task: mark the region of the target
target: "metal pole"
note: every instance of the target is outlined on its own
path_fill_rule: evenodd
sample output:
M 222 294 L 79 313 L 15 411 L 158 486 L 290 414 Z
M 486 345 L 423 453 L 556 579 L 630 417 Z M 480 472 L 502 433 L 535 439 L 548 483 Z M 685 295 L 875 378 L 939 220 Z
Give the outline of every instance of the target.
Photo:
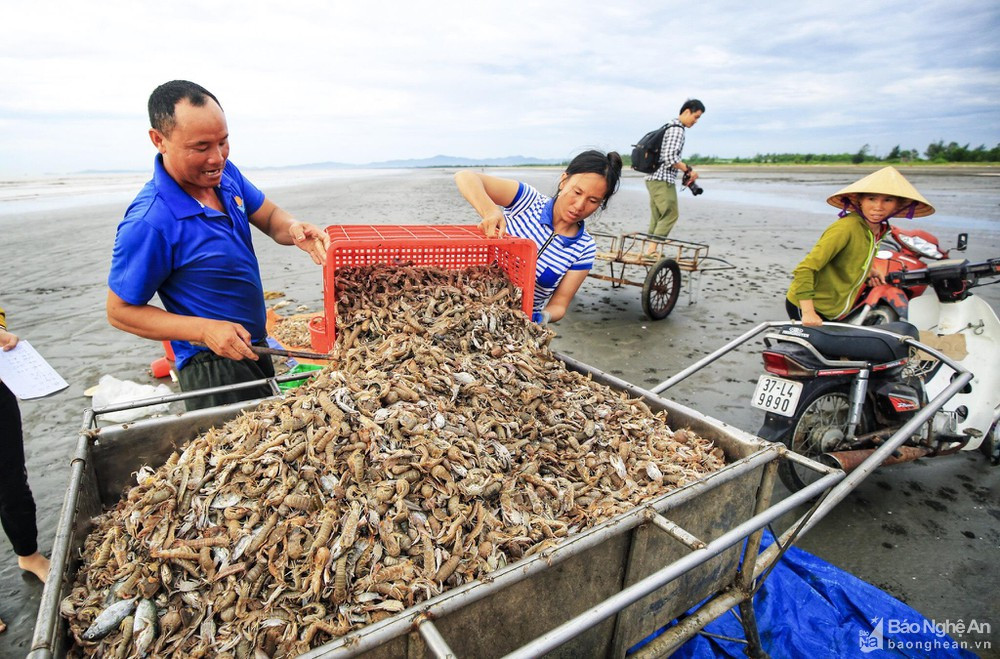
M 724 355 L 769 327 L 788 324 L 780 321 L 768 321 L 757 326 L 729 343 L 692 364 L 670 378 L 650 389 L 651 392 L 657 394 L 673 386 Z
M 801 325 L 801 321 L 792 321 L 767 321 L 757 326 L 729 343 L 690 365 L 670 378 L 655 386 L 650 391 L 657 394 L 675 385 L 755 336 L 767 328 L 792 325 Z M 927 348 L 910 338 L 871 326 L 859 326 L 842 323 L 825 323 L 823 326 L 851 328 L 889 336 L 924 350 L 940 357 L 940 353 Z M 943 359 L 947 364 L 955 368 L 952 361 L 948 359 Z
M 769 655 L 764 651 L 760 636 L 753 604 L 753 596 L 751 593 L 747 598 L 739 603 L 739 608 L 741 617 L 740 621 L 743 627 L 748 647 L 744 649 L 744 653 L 749 657 L 753 659 L 768 659 Z
M 71 473 L 50 555 L 52 565 L 69 565 L 68 559 L 75 530 L 72 525 L 73 519 L 77 509 L 83 475 L 86 464 L 88 438 L 82 434 L 79 438 L 76 454 L 71 464 Z M 62 582 L 70 575 L 63 573 L 58 574 L 51 572 L 45 585 L 39 605 L 39 618 L 34 629 L 30 655 L 34 659 L 50 659 L 53 655 L 54 633 L 57 633 L 58 610 Z M 89 422 L 91 415 L 87 414 L 85 418 L 85 425 Z M 60 529 L 70 529 L 64 533 L 59 532 Z
M 750 591 L 752 586 L 753 575 L 763 533 L 762 529 L 752 534 L 748 539 L 741 565 L 737 572 L 736 585 L 743 590 Z M 758 514 L 764 511 L 770 504 L 770 497 L 773 492 L 779 463 L 775 461 L 766 465 L 758 492 L 754 514 Z
M 705 549 L 695 550 L 563 624 L 507 655 L 507 659 L 527 659 L 539 656 L 556 648 L 645 596 L 689 571 L 713 558 L 754 532 L 806 501 L 820 494 L 843 477 L 843 472 L 828 475 L 771 507 L 764 513 L 752 517 L 708 544 Z
M 668 655 L 679 646 L 732 607 L 739 605 L 742 611 L 746 603 L 752 611 L 752 599 L 754 592 L 751 588 L 762 533 L 762 529 L 748 536 L 742 564 L 737 571 L 735 587 L 712 598 L 703 604 L 692 614 L 679 620 L 677 624 L 664 632 L 637 651 L 634 659 L 649 659 Z M 754 514 L 762 513 L 770 504 L 770 497 L 776 477 L 778 461 L 766 464 L 758 492 Z M 746 616 L 745 612 L 741 620 L 747 640 L 748 649 L 757 654 L 762 651 L 755 615 Z
M 632 657 L 636 659 L 654 659 L 667 656 L 692 637 L 710 623 L 741 602 L 748 594 L 736 588 L 723 593 L 710 600 L 689 616 L 679 620 L 678 624 L 672 627 L 640 649 Z
M 434 655 L 440 659 L 452 659 L 456 656 L 431 620 L 425 617 L 418 624 L 418 630 L 423 638 L 428 648 Z
M 280 394 L 280 388 L 277 387 L 277 383 L 307 379 L 316 375 L 319 371 L 290 374 L 285 374 L 272 378 L 268 378 L 227 385 L 134 400 L 93 409 L 94 415 L 99 415 L 141 407 L 182 401 L 190 398 L 265 385 L 269 386 L 275 395 Z
M 647 517 L 653 524 L 669 535 L 692 550 L 705 548 L 706 544 L 682 527 L 658 514 L 651 514 Z
M 783 455 L 783 458 L 791 461 L 805 468 L 815 471 L 818 471 L 815 464 L 823 464 L 821 463 L 817 463 L 786 447 L 782 444 L 781 446 L 785 448 Z M 827 465 L 823 465 L 824 468 L 832 470 L 839 470 L 839 468 L 830 467 Z

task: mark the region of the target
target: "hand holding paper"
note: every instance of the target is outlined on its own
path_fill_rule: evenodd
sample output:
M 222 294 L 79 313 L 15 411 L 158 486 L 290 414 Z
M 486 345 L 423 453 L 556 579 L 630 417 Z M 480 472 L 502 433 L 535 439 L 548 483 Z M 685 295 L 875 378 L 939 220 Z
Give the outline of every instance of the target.
M 25 400 L 44 397 L 65 389 L 68 385 L 63 379 L 26 340 L 18 341 L 15 335 L 14 340 L 15 345 L 10 350 L 6 344 L 0 352 L 0 379 L 18 398 Z

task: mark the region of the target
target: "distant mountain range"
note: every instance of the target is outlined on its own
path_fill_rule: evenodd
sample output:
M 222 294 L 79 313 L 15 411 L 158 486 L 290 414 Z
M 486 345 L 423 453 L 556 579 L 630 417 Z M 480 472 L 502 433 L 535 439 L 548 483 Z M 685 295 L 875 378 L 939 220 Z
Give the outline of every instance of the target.
M 554 165 L 561 164 L 555 161 L 517 155 L 512 156 L 493 158 L 470 158 L 442 155 L 437 155 L 429 158 L 392 160 L 360 164 L 333 162 L 324 162 L 290 166 L 286 168 L 304 169 L 359 168 L 412 168 L 435 167 L 468 167 L 485 166 L 496 167 L 530 165 Z
M 567 163 L 549 159 L 542 159 L 517 155 L 493 158 L 470 158 L 442 155 L 437 155 L 430 158 L 390 160 L 362 164 L 337 162 L 332 161 L 271 167 L 257 166 L 245 166 L 247 170 L 268 169 L 274 170 L 305 169 L 395 169 L 445 167 L 500 167 L 562 165 Z M 143 172 L 145 170 L 107 170 L 89 169 L 75 172 L 77 174 L 90 175 L 131 174 Z

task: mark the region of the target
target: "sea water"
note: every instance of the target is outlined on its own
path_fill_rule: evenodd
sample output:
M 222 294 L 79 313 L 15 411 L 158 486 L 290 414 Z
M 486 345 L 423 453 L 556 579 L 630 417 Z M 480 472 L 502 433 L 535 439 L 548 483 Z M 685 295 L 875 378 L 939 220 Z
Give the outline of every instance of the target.
M 122 211 L 151 177 L 150 172 L 106 172 L 0 179 L 0 218 L 71 208 L 120 203 Z M 274 189 L 329 180 L 346 180 L 399 174 L 403 170 L 391 169 L 268 168 L 242 170 L 245 176 L 264 192 Z

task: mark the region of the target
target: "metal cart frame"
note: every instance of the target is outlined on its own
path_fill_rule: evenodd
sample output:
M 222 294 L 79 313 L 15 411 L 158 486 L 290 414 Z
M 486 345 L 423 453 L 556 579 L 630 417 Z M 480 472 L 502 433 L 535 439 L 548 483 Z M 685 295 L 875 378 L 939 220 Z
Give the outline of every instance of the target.
M 589 277 L 612 282 L 612 288 L 619 288 L 625 284 L 642 287 L 641 299 L 644 313 L 652 320 L 661 320 L 671 313 L 680 294 L 682 271 L 690 273 L 685 285 L 689 305 L 695 303 L 700 285 L 700 273 L 732 269 L 736 267 L 721 258 L 709 256 L 709 245 L 677 239 L 661 238 L 646 233 L 636 232 L 617 235 L 599 232 L 590 232 L 598 243 L 598 250 L 594 260 L 607 262 L 610 274 L 603 274 L 591 271 Z M 642 281 L 631 279 L 626 276 L 626 268 L 644 267 L 646 274 Z
M 674 620 L 678 623 L 637 651 L 637 657 L 661 656 L 680 646 L 708 623 L 738 606 L 750 656 L 763 656 L 752 603 L 754 593 L 786 549 L 811 528 L 973 377 L 970 372 L 935 350 L 906 337 L 900 339 L 935 356 L 957 372 L 950 385 L 849 475 L 798 455 L 781 445 L 763 441 L 657 395 L 768 328 L 789 323 L 766 322 L 647 392 L 561 354 L 567 366 L 668 413 L 673 423 L 713 439 L 727 454 L 727 467 L 562 541 L 558 545 L 493 572 L 486 578 L 459 587 L 300 655 L 305 657 L 486 656 L 502 648 L 508 657 L 561 656 L 623 656 L 628 649 Z M 57 612 L 61 596 L 70 583 L 90 517 L 101 508 L 95 488 L 118 494 L 117 483 L 95 483 L 94 471 L 102 465 L 125 479 L 133 467 L 113 458 L 116 444 L 163 459 L 173 446 L 163 433 L 183 434 L 232 417 L 256 402 L 210 408 L 167 418 L 96 429 L 96 419 L 103 413 L 202 395 L 199 391 L 87 411 L 52 552 L 53 573 L 44 590 L 29 657 L 39 659 L 62 655 L 65 649 L 65 627 Z M 813 484 L 775 504 L 770 497 L 780 460 L 791 460 L 821 475 Z M 813 506 L 796 520 L 767 550 L 759 552 L 763 529 L 782 516 L 815 499 Z M 277 393 L 276 381 L 303 378 L 301 374 L 270 379 Z M 152 447 L 152 437 L 160 437 L 160 447 Z M 232 387 L 257 386 L 265 380 Z M 610 565 L 610 576 L 598 571 Z

